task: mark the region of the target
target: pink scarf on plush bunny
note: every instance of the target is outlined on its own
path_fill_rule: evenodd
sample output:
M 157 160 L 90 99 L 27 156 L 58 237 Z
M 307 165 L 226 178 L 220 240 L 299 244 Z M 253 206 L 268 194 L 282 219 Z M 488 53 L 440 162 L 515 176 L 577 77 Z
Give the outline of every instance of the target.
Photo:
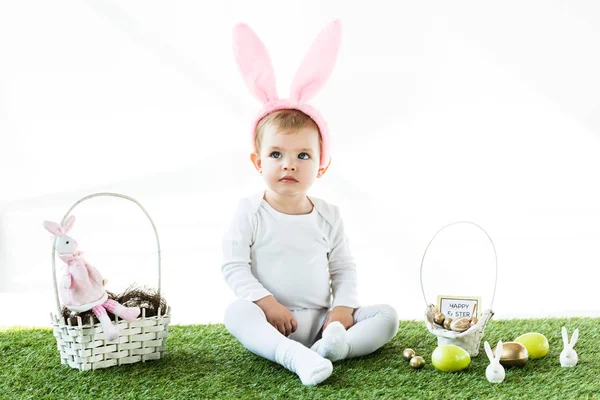
M 263 104 L 263 108 L 252 123 L 252 144 L 255 152 L 254 137 L 257 125 L 262 118 L 274 111 L 284 109 L 296 109 L 302 111 L 314 120 L 320 131 L 322 142 L 320 167 L 326 167 L 330 161 L 331 144 L 327 125 L 320 113 L 306 102 L 310 99 L 325 85 L 334 67 L 339 49 L 341 37 L 341 22 L 336 20 L 325 27 L 315 39 L 297 71 L 292 83 L 290 99 L 278 99 L 274 70 L 268 53 L 263 43 L 249 26 L 245 24 L 239 24 L 234 27 L 234 51 L 238 66 L 248 88 Z

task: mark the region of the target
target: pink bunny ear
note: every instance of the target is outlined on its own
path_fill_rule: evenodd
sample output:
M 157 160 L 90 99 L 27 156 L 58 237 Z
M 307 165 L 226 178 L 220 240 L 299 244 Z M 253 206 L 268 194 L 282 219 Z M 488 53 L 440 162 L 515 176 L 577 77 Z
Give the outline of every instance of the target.
M 315 39 L 297 71 L 292 83 L 291 90 L 291 98 L 298 102 L 305 102 L 316 94 L 325 84 L 330 76 L 336 61 L 341 41 L 341 21 L 335 20 L 324 28 Z
M 64 233 L 66 233 L 70 231 L 75 221 L 75 216 L 69 216 L 65 222 L 64 225 Z
M 49 221 L 44 221 L 43 224 L 44 228 L 54 235 L 59 237 L 63 235 L 63 231 L 61 226 L 57 223 Z
M 274 70 L 267 50 L 263 43 L 252 29 L 246 24 L 240 23 L 235 26 L 233 30 L 233 48 L 238 66 L 248 88 L 261 102 L 265 104 L 271 101 L 278 99 Z

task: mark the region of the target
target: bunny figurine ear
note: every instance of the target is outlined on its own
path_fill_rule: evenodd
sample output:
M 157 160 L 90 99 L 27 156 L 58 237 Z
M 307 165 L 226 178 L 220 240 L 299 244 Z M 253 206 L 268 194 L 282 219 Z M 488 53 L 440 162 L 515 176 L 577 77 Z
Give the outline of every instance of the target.
M 315 39 L 297 71 L 292 83 L 291 90 L 291 98 L 297 102 L 301 103 L 305 102 L 314 96 L 325 84 L 329 78 L 336 62 L 341 40 L 341 21 L 335 20 L 326 26 Z
M 573 333 L 570 343 L 571 347 L 574 347 L 578 340 L 578 327 Z
M 247 24 L 240 23 L 235 26 L 233 30 L 233 49 L 238 66 L 248 88 L 263 104 L 265 104 L 278 99 L 274 70 L 271 61 L 270 57 L 264 44 Z
M 489 343 L 486 340 L 484 343 L 484 347 L 487 355 L 490 361 L 493 361 L 494 359 L 494 355 L 491 348 Z
M 69 216 L 65 222 L 64 225 L 64 232 L 65 234 L 70 231 L 75 221 L 75 216 Z
M 503 351 L 503 342 L 500 340 L 497 345 L 496 348 L 496 352 L 495 356 L 496 360 L 500 361 Z
M 561 332 L 562 330 L 562 337 L 564 346 L 566 347 L 569 343 L 568 333 L 566 328 L 567 327 L 563 326 Z
M 63 233 L 64 233 L 62 228 L 58 223 L 50 221 L 44 221 L 43 224 L 44 228 L 54 235 L 59 237 L 63 235 Z

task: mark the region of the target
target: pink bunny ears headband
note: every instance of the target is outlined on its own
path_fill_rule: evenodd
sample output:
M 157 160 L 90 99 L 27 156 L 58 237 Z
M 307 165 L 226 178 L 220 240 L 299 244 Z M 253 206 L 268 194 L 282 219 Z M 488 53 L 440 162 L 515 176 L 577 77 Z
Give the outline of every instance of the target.
M 269 55 L 265 46 L 252 29 L 246 24 L 237 24 L 233 31 L 234 52 L 239 69 L 250 92 L 262 102 L 263 108 L 253 122 L 252 131 L 252 138 L 254 139 L 256 127 L 262 118 L 272 112 L 283 109 L 295 109 L 303 112 L 312 118 L 319 128 L 322 142 L 320 166 L 324 167 L 328 165 L 330 158 L 330 140 L 327 125 L 320 113 L 306 102 L 313 97 L 325 84 L 330 76 L 336 61 L 341 39 L 341 22 L 337 20 L 327 25 L 316 37 L 297 71 L 292 83 L 289 99 L 279 99 L 277 92 L 274 70 Z

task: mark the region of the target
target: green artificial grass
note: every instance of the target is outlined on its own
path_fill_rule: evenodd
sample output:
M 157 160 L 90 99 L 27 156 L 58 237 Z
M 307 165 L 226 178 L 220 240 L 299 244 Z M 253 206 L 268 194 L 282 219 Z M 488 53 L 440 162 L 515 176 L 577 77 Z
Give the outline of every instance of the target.
M 61 365 L 55 340 L 50 329 L 29 329 L 11 328 L 0 332 L 0 399 L 80 398 L 109 399 L 250 399 L 254 398 L 283 399 L 371 399 L 430 398 L 434 399 L 515 398 L 600 398 L 600 319 L 584 318 L 557 319 L 493 320 L 488 323 L 484 338 L 494 345 L 498 340 L 511 341 L 521 334 L 532 331 L 543 333 L 550 342 L 550 352 L 546 357 L 530 361 L 521 369 L 507 369 L 505 381 L 500 384 L 489 384 L 484 376 L 488 361 L 482 346 L 479 354 L 464 371 L 453 373 L 439 372 L 432 366 L 430 357 L 438 342 L 421 321 L 401 321 L 398 335 L 380 350 L 368 356 L 335 363 L 333 375 L 319 386 L 305 387 L 295 375 L 276 364 L 260 358 L 247 351 L 220 325 L 170 326 L 166 357 L 160 360 L 84 372 Z M 578 326 L 580 339 L 575 348 L 579 355 L 579 364 L 573 368 L 561 368 L 558 357 L 562 349 L 561 328 L 564 324 L 571 333 Z M 402 350 L 409 346 L 426 359 L 426 366 L 420 370 L 412 370 L 402 355 Z

